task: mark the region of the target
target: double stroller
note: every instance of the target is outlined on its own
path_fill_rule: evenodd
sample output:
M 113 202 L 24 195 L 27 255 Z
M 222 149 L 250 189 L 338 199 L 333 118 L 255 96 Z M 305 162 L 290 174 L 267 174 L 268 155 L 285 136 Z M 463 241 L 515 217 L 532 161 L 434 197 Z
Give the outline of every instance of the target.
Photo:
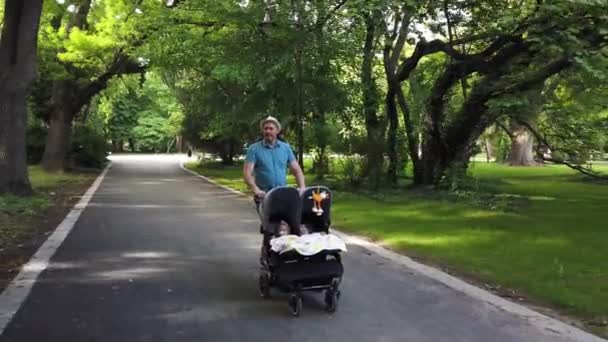
M 333 237 L 339 239 L 334 236 L 329 236 L 331 203 L 331 192 L 327 187 L 321 186 L 309 187 L 301 194 L 297 189 L 289 187 L 278 187 L 268 192 L 263 201 L 260 211 L 262 222 L 260 229 L 264 235 L 261 260 L 261 272 L 259 278 L 259 289 L 262 297 L 268 298 L 273 287 L 284 293 L 288 293 L 288 305 L 290 312 L 293 316 L 298 317 L 302 310 L 302 292 L 307 291 L 324 292 L 325 310 L 332 313 L 336 311 L 340 294 L 339 288 L 343 273 L 343 268 L 340 252 L 346 249 L 323 249 L 302 255 L 297 249 L 278 252 L 271 247 L 273 240 L 280 238 L 281 225 L 288 225 L 290 236 L 300 236 L 304 234 L 316 234 L 307 236 Z

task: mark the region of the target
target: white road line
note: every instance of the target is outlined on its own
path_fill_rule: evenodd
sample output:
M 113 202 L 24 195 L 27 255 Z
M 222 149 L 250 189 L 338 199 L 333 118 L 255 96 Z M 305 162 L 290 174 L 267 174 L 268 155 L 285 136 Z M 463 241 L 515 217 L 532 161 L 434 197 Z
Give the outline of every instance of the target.
M 0 296 L 0 336 L 29 295 L 38 277 L 48 266 L 51 258 L 73 228 L 81 214 L 100 185 L 106 174 L 110 168 L 111 164 L 108 164 L 101 174 L 97 178 L 77 204 L 73 208 L 55 230 L 38 250 L 24 266 L 20 272 L 4 290 Z
M 522 318 L 530 324 L 543 332 L 547 335 L 564 337 L 572 339 L 573 341 L 588 342 L 608 342 L 608 341 L 569 324 L 537 312 L 519 304 L 509 301 L 483 289 L 474 286 L 444 272 L 435 268 L 419 263 L 408 257 L 387 249 L 375 243 L 367 241 L 363 238 L 357 237 L 332 228 L 332 231 L 337 233 L 347 244 L 357 245 L 408 268 L 416 272 L 445 285 L 472 298 L 489 304 L 499 309 Z M 210 179 L 188 169 L 180 162 L 180 166 L 188 172 L 213 184 L 232 192 L 246 196 L 243 192 L 221 185 Z

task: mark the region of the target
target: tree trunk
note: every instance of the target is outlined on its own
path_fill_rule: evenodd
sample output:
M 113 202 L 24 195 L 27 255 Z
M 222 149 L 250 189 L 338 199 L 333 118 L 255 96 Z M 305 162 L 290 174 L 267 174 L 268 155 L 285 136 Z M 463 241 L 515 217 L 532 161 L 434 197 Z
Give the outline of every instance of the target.
M 487 137 L 483 139 L 484 141 L 484 146 L 486 154 L 486 157 L 487 163 L 490 163 L 494 155 L 494 151 L 495 149 L 490 138 Z
M 396 97 L 395 84 L 390 85 L 385 99 L 386 113 L 389 122 L 387 142 L 387 153 L 389 160 L 389 164 L 387 172 L 387 179 L 392 184 L 397 184 L 398 152 L 397 147 L 398 116 L 396 104 Z
M 176 138 L 176 145 L 177 153 L 183 153 L 183 137 L 181 135 L 177 135 Z
M 221 163 L 224 165 L 231 165 L 233 162 L 233 160 L 230 149 L 231 149 L 230 143 L 224 142 L 226 143 L 222 143 L 222 145 L 220 148 L 220 153 Z
M 325 111 L 323 109 L 323 104 L 318 105 L 318 110 L 313 113 L 315 144 L 316 142 L 316 155 L 313 164 L 314 170 L 318 179 L 323 179 L 328 172 L 328 166 L 329 162 L 327 156 L 327 127 Z
M 363 96 L 363 106 L 367 138 L 366 163 L 364 169 L 364 174 L 368 179 L 369 183 L 373 188 L 377 188 L 381 182 L 384 161 L 386 121 L 377 115 L 379 100 L 380 98 L 375 79 L 373 75 L 374 47 L 376 36 L 376 16 L 365 15 L 366 31 L 366 36 L 363 54 L 363 60 L 361 72 L 361 80 L 363 87 L 362 98 Z
M 297 78 L 296 82 L 297 90 L 297 129 L 298 151 L 298 161 L 301 168 L 304 169 L 304 148 L 305 150 L 304 141 L 304 126 L 303 90 L 303 84 L 302 86 L 303 79 L 302 72 L 303 74 L 302 57 L 302 50 L 299 46 L 296 51 L 296 68 Z
M 413 167 L 413 173 L 414 183 L 416 184 L 420 183 L 423 177 L 423 172 L 419 154 L 420 148 L 420 144 L 416 134 L 414 124 L 412 120 L 410 110 L 402 90 L 399 87 L 397 97 L 399 105 L 402 111 L 407 138 L 408 148 Z
M 44 152 L 42 162 L 42 168 L 49 172 L 62 171 L 65 169 L 67 160 L 67 151 L 68 151 L 71 129 L 72 115 L 61 108 L 55 108 L 51 114 Z
M 534 137 L 524 126 L 519 124 L 514 120 L 512 120 L 510 130 L 512 134 L 511 147 L 508 155 L 505 161 L 508 164 L 512 166 L 534 166 L 538 165 L 534 158 Z
M 389 164 L 387 172 L 388 179 L 391 184 L 397 184 L 397 179 L 399 163 L 399 153 L 397 143 L 397 135 L 399 122 L 397 109 L 396 98 L 401 86 L 396 73 L 399 60 L 407 37 L 409 25 L 411 17 L 409 14 L 408 5 L 404 4 L 402 8 L 395 11 L 395 25 L 390 29 L 385 21 L 383 57 L 385 74 L 388 87 L 387 93 L 385 99 L 385 105 L 386 115 L 389 122 L 387 145 Z
M 428 111 L 424 118 L 423 127 L 422 150 L 421 156 L 422 170 L 422 176 L 419 180 L 419 182 L 415 182 L 416 185 L 433 186 L 438 185 L 449 163 L 450 157 L 444 147 L 443 139 L 440 130 L 439 124 L 435 121 L 435 117 Z
M 442 153 L 436 146 L 437 144 L 432 137 L 426 134 L 422 146 L 422 177 L 414 184 L 429 186 L 438 184 L 441 177 L 446 168 Z
M 18 195 L 29 195 L 32 191 L 28 176 L 27 165 L 26 142 L 27 109 L 26 100 L 36 74 L 37 40 L 42 4 L 42 0 L 5 0 L 4 14 L 2 30 L 0 41 L 0 193 L 9 192 Z
M 132 138 L 128 138 L 128 142 L 129 146 L 131 152 L 136 152 L 136 148 L 134 139 Z
M 31 194 L 31 187 L 28 176 L 26 148 L 26 130 L 27 122 L 26 104 L 25 100 L 26 96 L 22 91 L 7 89 L 6 85 L 11 84 L 2 82 L 0 89 L 0 194 L 8 192 L 22 196 Z

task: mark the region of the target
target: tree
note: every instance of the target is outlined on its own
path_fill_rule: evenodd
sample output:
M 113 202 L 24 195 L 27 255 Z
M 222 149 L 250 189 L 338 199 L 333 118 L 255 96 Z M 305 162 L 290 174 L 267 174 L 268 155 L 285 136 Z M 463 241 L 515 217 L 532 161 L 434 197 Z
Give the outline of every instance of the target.
M 154 13 L 151 6 L 145 7 L 141 0 L 134 4 L 124 1 L 112 2 L 106 1 L 96 2 L 94 7 L 91 0 L 82 0 L 74 4 L 56 4 L 52 11 L 49 11 L 44 32 L 43 65 L 38 95 L 36 101 L 43 117 L 47 119 L 49 126 L 45 151 L 43 156 L 42 165 L 46 170 L 64 170 L 73 120 L 92 99 L 96 95 L 107 87 L 108 83 L 114 76 L 132 73 L 141 73 L 143 69 L 142 65 L 131 57 L 132 52 L 145 41 L 146 30 L 137 29 L 144 25 L 143 19 L 138 17 L 139 13 L 150 10 L 151 18 Z
M 421 161 L 415 174 L 419 172 L 423 176 L 415 181 L 418 185 L 438 185 L 449 168 L 466 168 L 477 139 L 486 128 L 495 122 L 496 107 L 509 105 L 509 98 L 539 86 L 552 76 L 558 74 L 595 54 L 606 45 L 606 17 L 600 15 L 606 8 L 605 4 L 593 2 L 575 5 L 565 1 L 549 4 L 533 2 L 508 2 L 461 3 L 459 10 L 463 19 L 459 24 L 458 38 L 451 40 L 435 39 L 428 41 L 420 36 L 410 57 L 402 59 L 397 72 L 397 80 L 402 81 L 408 79 L 424 57 L 441 52 L 449 57 L 441 73 L 434 81 L 427 103 L 421 137 Z M 464 80 L 471 90 L 459 95 L 455 90 Z M 471 45 L 465 53 L 463 48 L 455 49 L 465 44 Z M 429 25 L 435 25 L 432 20 L 427 20 Z
M 522 123 L 533 135 L 538 142 L 539 147 L 536 153 L 538 159 L 547 162 L 563 164 L 586 175 L 598 178 L 606 178 L 594 171 L 590 161 L 601 157 L 605 151 L 606 141 L 608 141 L 608 103 L 605 99 L 608 94 L 608 89 L 605 82 L 606 76 L 601 72 L 606 66 L 606 59 L 597 57 L 590 59 L 586 65 L 573 68 L 552 80 L 552 91 L 547 93 L 547 99 L 541 109 L 537 125 L 532 126 L 524 122 Z
M 42 8 L 42 0 L 5 0 L 2 30 L 0 41 L 0 193 L 9 192 L 19 195 L 27 195 L 31 193 L 31 186 L 28 178 L 26 148 L 26 136 L 27 118 L 26 99 L 36 74 L 37 44 L 37 38 Z
M 181 128 L 183 117 L 182 110 L 171 89 L 165 85 L 156 72 L 148 71 L 143 78 L 132 75 L 114 79 L 100 97 L 98 108 L 105 121 L 106 137 L 111 139 L 114 152 L 123 152 L 123 146 L 128 142 L 130 151 L 159 152 L 168 152 L 175 147 L 176 141 L 181 133 Z
M 519 95 L 522 100 L 522 105 L 511 109 L 515 112 L 510 114 L 511 119 L 508 133 L 511 139 L 511 144 L 508 156 L 506 158 L 505 162 L 512 166 L 534 166 L 538 164 L 535 158 L 535 139 L 533 135 L 527 127 L 536 127 L 540 113 L 545 100 L 543 92 L 544 84 L 540 84 L 536 89 L 532 89 L 524 94 Z M 525 121 L 525 125 L 520 123 Z

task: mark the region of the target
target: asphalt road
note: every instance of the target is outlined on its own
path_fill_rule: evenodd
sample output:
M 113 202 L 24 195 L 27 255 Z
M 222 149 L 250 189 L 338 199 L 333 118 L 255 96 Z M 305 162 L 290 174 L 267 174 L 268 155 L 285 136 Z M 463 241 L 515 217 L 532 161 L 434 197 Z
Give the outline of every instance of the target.
M 0 341 L 39 342 L 140 341 L 340 341 L 434 341 L 552 341 L 566 341 L 538 328 L 521 318 L 469 297 L 358 246 L 351 246 L 344 258 L 345 270 L 340 306 L 334 315 L 323 312 L 322 295 L 305 296 L 303 315 L 296 319 L 288 314 L 285 295 L 275 294 L 271 300 L 260 299 L 257 288 L 259 241 L 257 217 L 249 200 L 219 188 L 181 170 L 174 158 L 147 156 L 116 157 L 113 166 L 71 233 L 54 256 L 48 269 L 41 274 L 30 295 L 1 337 Z

